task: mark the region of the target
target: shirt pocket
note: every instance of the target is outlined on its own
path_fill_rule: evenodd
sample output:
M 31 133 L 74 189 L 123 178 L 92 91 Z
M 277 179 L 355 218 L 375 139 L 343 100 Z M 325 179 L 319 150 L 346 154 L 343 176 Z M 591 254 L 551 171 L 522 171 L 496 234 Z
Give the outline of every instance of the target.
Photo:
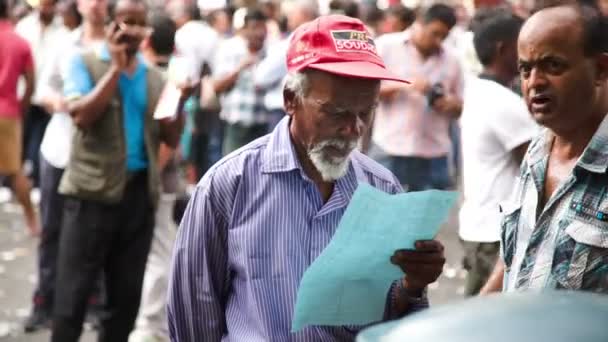
M 501 223 L 501 254 L 505 265 L 505 269 L 508 273 L 512 265 L 513 258 L 515 254 L 517 238 L 517 233 L 521 212 L 521 205 L 513 205 L 505 208 L 505 209 Z
M 565 235 L 557 242 L 552 269 L 560 287 L 565 289 L 578 290 L 585 290 L 603 293 L 608 293 L 608 223 L 602 222 L 586 222 L 575 219 L 565 228 Z

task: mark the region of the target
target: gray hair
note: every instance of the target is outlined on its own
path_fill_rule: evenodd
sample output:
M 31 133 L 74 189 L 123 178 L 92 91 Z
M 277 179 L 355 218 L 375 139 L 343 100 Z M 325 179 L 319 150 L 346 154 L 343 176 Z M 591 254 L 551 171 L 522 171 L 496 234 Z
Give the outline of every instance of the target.
M 310 83 L 309 74 L 307 71 L 301 71 L 299 72 L 286 74 L 285 83 L 284 88 L 294 93 L 297 98 L 302 99 L 306 96 L 308 92 L 310 87 Z

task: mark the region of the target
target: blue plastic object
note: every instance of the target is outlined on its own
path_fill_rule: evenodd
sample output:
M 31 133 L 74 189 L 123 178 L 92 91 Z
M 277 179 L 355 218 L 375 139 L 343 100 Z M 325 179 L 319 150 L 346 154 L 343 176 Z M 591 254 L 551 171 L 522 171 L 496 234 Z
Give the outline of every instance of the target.
M 475 298 L 427 310 L 397 322 L 386 323 L 371 327 L 363 331 L 357 338 L 357 342 L 430 342 L 434 341 L 463 342 L 540 342 L 544 341 L 557 342 L 608 342 L 608 296 L 583 292 L 559 291 L 533 292 L 502 294 Z

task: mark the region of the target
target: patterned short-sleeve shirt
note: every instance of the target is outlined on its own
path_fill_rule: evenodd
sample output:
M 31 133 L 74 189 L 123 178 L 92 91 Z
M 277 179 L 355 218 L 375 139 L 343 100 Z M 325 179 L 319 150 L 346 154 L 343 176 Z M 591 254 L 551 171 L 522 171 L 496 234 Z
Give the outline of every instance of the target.
M 504 285 L 504 291 L 555 289 L 584 290 L 608 294 L 608 116 L 603 121 L 566 180 L 559 186 L 543 208 L 539 208 L 539 201 L 543 192 L 550 149 L 554 136 L 547 130 L 532 143 L 522 166 L 516 202 L 511 206 L 503 208 L 504 218 L 502 222 L 502 254 L 506 269 Z

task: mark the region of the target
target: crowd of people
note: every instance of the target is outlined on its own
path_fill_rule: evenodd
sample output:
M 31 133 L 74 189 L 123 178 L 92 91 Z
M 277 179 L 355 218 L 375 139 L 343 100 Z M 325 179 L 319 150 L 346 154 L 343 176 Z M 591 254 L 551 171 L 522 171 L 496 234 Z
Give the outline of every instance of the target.
M 608 1 L 580 0 L 433 2 L 410 8 L 398 1 L 311 0 L 261 1 L 34 0 L 27 2 L 0 1 L 0 174 L 21 204 L 29 234 L 39 237 L 37 283 L 25 332 L 51 328 L 53 342 L 78 341 L 86 318 L 98 327 L 99 341 L 353 341 L 362 326 L 308 327 L 294 334 L 290 330 L 298 284 L 304 272 L 330 241 L 358 183 L 366 183 L 391 194 L 429 190 L 463 190 L 458 229 L 465 253 L 466 296 L 533 289 L 566 289 L 608 293 L 608 175 L 608 122 Z M 389 288 L 384 320 L 397 319 L 429 307 L 426 288 L 440 276 L 446 259 L 441 241 L 418 241 L 415 250 L 397 250 L 390 260 L 406 274 Z M 32 187 L 40 188 L 39 213 L 29 197 Z

